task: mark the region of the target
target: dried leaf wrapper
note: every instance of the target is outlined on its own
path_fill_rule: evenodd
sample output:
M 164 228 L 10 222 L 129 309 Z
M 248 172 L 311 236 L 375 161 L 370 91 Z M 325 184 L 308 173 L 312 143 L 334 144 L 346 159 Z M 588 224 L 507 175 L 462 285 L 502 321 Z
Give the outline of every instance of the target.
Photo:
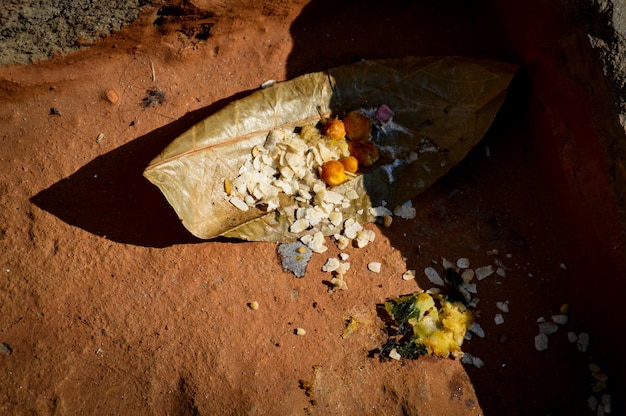
M 365 61 L 299 77 L 258 91 L 225 107 L 179 136 L 154 159 L 145 170 L 144 176 L 161 190 L 187 229 L 197 237 L 205 239 L 224 236 L 256 241 L 295 241 L 302 234 L 289 232 L 290 221 L 279 208 L 267 213 L 261 206 L 242 211 L 229 202 L 224 182 L 235 178 L 254 147 L 263 145 L 269 133 L 277 129 L 290 131 L 299 126 L 317 123 L 323 117 L 338 115 L 354 109 L 376 110 L 383 105 L 393 111 L 393 121 L 377 129 L 373 139 L 381 153 L 380 160 L 366 172 L 331 190 L 341 193 L 356 192 L 359 197 L 346 208 L 342 208 L 343 218 L 364 222 L 374 220 L 370 208 L 386 204 L 392 208 L 418 195 L 461 160 L 487 131 L 504 99 L 507 87 L 516 69 L 514 65 L 452 57 L 438 58 L 410 58 L 395 60 Z M 326 235 L 337 233 L 340 227 L 328 223 L 317 230 Z M 293 202 L 286 197 L 280 200 L 282 206 Z

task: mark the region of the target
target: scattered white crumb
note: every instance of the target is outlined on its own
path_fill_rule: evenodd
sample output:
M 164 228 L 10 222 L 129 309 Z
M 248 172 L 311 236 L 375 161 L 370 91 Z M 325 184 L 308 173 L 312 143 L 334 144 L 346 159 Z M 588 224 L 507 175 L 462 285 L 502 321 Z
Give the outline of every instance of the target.
M 602 403 L 606 414 L 610 414 L 611 412 L 611 395 L 609 394 L 603 394 L 601 398 Z
M 327 272 L 331 272 L 335 271 L 339 268 L 340 264 L 339 260 L 336 258 L 328 258 L 326 262 L 322 267 L 322 271 Z
M 497 302 L 496 305 L 499 310 L 503 312 L 508 313 L 509 311 L 509 302 L 508 300 L 504 302 Z
M 345 263 L 340 263 L 339 266 L 335 272 L 339 275 L 345 275 L 345 274 L 350 268 L 351 263 L 347 262 L 343 262 Z
M 324 245 L 324 237 L 321 232 L 317 232 L 312 235 L 305 235 L 300 238 L 300 241 L 308 247 L 314 252 L 321 253 L 325 252 L 329 248 Z
M 369 264 L 368 262 L 367 268 L 371 271 L 375 273 L 380 273 L 381 269 L 381 263 L 379 262 L 370 262 Z
M 477 292 L 477 285 L 473 283 L 463 283 L 460 287 L 470 293 L 476 294 Z
M 427 267 L 424 269 L 424 273 L 430 282 L 434 284 L 439 286 L 443 286 L 444 285 L 444 281 L 443 280 L 437 271 L 432 267 Z
M 337 256 L 339 256 L 340 260 L 345 261 L 349 258 L 349 254 L 345 253 L 341 253 Z
M 535 348 L 539 351 L 543 351 L 548 349 L 548 339 L 547 335 L 542 333 L 534 337 Z
M 337 247 L 341 250 L 342 250 L 346 248 L 350 245 L 350 239 L 343 235 L 339 234 L 335 234 L 333 237 L 335 238 Z
M 450 261 L 443 257 L 441 259 L 441 263 L 444 269 L 452 269 L 455 267 L 454 263 L 450 262 Z
M 384 206 L 379 206 L 377 207 L 373 207 L 369 210 L 372 215 L 376 217 L 392 216 L 393 215 L 392 211 Z
M 590 396 L 587 400 L 588 405 L 592 411 L 596 411 L 598 407 L 599 402 L 594 396 Z
M 504 323 L 504 318 L 502 314 L 499 313 L 494 316 L 494 321 L 496 325 L 500 325 Z
M 305 335 L 306 333 L 305 329 L 301 328 L 297 328 L 295 331 L 295 334 L 298 335 Z
M 469 268 L 470 264 L 470 262 L 468 258 L 459 258 L 458 260 L 457 258 L 456 266 L 460 269 L 465 269 Z
M 571 331 L 567 333 L 568 341 L 572 343 L 577 341 L 578 339 L 577 335 L 573 332 L 571 332 Z
M 506 270 L 504 268 L 498 267 L 496 271 L 496 274 L 501 277 L 506 277 Z
M 481 338 L 483 338 L 485 337 L 485 333 L 481 326 L 477 322 L 473 322 L 469 329 L 470 331 L 476 335 Z
M 461 275 L 462 280 L 467 283 L 468 282 L 469 282 L 474 278 L 475 274 L 475 272 L 471 269 L 464 269 Z
M 568 316 L 564 314 L 560 314 L 556 315 L 551 316 L 551 320 L 555 323 L 559 325 L 564 325 L 568 323 Z
M 358 232 L 362 230 L 362 225 L 358 222 L 350 218 L 350 219 L 346 220 L 344 224 L 344 229 L 343 233 L 346 238 L 352 239 L 356 238 Z
M 539 330 L 540 334 L 544 334 L 548 335 L 556 333 L 558 330 L 558 325 L 553 322 L 543 322 L 539 324 Z
M 483 360 L 478 357 L 474 356 L 471 354 L 466 352 L 461 359 L 462 363 L 475 366 L 477 368 L 481 368 L 484 364 Z
M 399 354 L 395 348 L 389 352 L 389 357 L 395 360 L 399 360 L 401 359 L 401 355 Z
M 243 199 L 242 199 L 238 197 L 234 196 L 229 199 L 230 203 L 237 208 L 242 211 L 246 211 L 250 208 L 248 206 Z
M 333 284 L 333 288 L 329 290 L 331 292 L 337 290 L 348 290 L 347 284 L 344 279 L 343 281 L 343 276 L 341 275 L 337 275 L 337 276 L 332 278 L 331 281 L 332 286 Z
M 393 212 L 395 216 L 398 216 L 404 219 L 414 219 L 416 216 L 416 211 L 414 207 L 412 206 L 412 202 L 410 199 L 401 205 L 395 208 Z
M 477 280 L 482 280 L 491 275 L 494 273 L 494 269 L 492 265 L 487 265 L 489 266 L 483 266 L 475 269 L 475 273 Z
M 276 81 L 271 79 L 262 83 L 260 86 L 261 89 L 265 89 L 270 87 L 276 84 Z
M 564 270 L 567 270 L 567 267 L 564 263 L 560 263 L 559 267 Z
M 581 352 L 586 352 L 588 348 L 589 344 L 589 337 L 588 333 L 581 332 L 578 336 L 577 343 L 577 349 Z
M 416 270 L 406 270 L 402 275 L 402 279 L 405 280 L 410 280 L 415 279 L 416 275 Z
M 367 229 L 365 229 L 357 231 L 356 236 L 356 244 L 358 248 L 362 248 L 366 246 L 369 242 L 373 242 L 375 239 L 375 232 L 371 230 Z
M 430 289 L 426 290 L 426 293 L 428 293 L 432 295 L 436 295 L 441 293 L 441 289 L 436 287 L 432 287 L 434 288 L 428 288 Z

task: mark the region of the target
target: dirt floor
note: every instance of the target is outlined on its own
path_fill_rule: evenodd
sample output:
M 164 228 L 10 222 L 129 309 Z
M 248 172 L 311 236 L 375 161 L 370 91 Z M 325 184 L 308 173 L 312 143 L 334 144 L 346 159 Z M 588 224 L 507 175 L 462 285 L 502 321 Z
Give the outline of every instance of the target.
M 590 227 L 571 225 L 593 209 L 596 195 L 609 192 L 606 179 L 597 175 L 603 157 L 591 158 L 593 167 L 580 161 L 597 147 L 577 145 L 578 136 L 592 132 L 585 118 L 589 109 L 582 104 L 560 119 L 570 102 L 582 102 L 589 91 L 572 81 L 581 76 L 602 76 L 593 66 L 568 70 L 572 52 L 583 48 L 577 37 L 568 38 L 564 53 L 544 37 L 562 30 L 536 21 L 509 43 L 499 18 L 501 10 L 466 2 L 372 2 L 286 1 L 197 1 L 176 9 L 147 5 L 137 21 L 77 52 L 25 66 L 0 66 L 0 372 L 0 414 L 132 414 L 207 415 L 211 414 L 536 415 L 592 415 L 588 400 L 606 401 L 625 367 L 610 332 L 623 283 L 611 278 L 622 258 L 602 235 L 614 231 L 614 209 L 607 202 L 606 215 L 589 219 Z M 452 54 L 503 60 L 522 65 L 498 118 L 482 142 L 445 177 L 412 202 L 418 211 L 416 220 L 396 219 L 389 228 L 369 225 L 377 239 L 363 249 L 349 248 L 348 290 L 329 293 L 323 262 L 340 252 L 336 247 L 313 257 L 302 280 L 281 269 L 274 243 L 196 240 L 184 229 L 158 189 L 141 176 L 146 165 L 173 139 L 199 121 L 271 79 L 280 81 L 364 58 L 442 55 Z M 393 297 L 431 287 L 421 270 L 442 259 L 469 258 L 472 267 L 496 265 L 506 273 L 477 282 L 479 302 L 477 320 L 487 335 L 466 341 L 462 349 L 485 362 L 481 368 L 448 359 L 427 358 L 382 362 L 375 352 L 386 341 L 375 305 Z M 569 322 L 551 335 L 545 352 L 535 349 L 539 318 L 551 319 L 567 303 Z M 571 191 L 576 186 L 589 205 L 566 209 Z M 590 335 L 589 348 L 583 352 L 567 333 Z M 341 336 L 349 318 L 357 319 L 359 328 L 345 339 Z M 148 106 L 143 99 L 155 88 L 165 97 Z M 417 279 L 407 282 L 400 277 L 408 269 L 417 269 Z M 380 275 L 366 270 L 370 261 L 382 262 Z M 552 135 L 566 136 L 576 145 L 551 141 Z M 496 302 L 508 302 L 509 312 L 498 310 Z M 621 398 L 611 395 L 615 415 Z M 605 389 L 597 382 L 608 374 Z M 558 147 L 559 160 L 549 160 Z M 499 312 L 505 323 L 493 322 Z

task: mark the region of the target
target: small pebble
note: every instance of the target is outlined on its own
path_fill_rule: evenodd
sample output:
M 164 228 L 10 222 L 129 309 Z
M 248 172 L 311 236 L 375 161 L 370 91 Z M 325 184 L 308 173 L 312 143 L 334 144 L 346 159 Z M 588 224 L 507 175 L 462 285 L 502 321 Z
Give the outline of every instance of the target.
M 0 352 L 1 354 L 10 355 L 12 354 L 12 349 L 9 345 L 5 343 L 1 343 L 0 346 Z
M 253 301 L 248 304 L 248 305 L 250 309 L 254 310 L 258 310 L 259 306 L 259 305 L 258 301 Z
M 117 93 L 114 90 L 110 89 L 105 92 L 105 96 L 109 102 L 110 102 L 113 104 L 117 103 L 119 101 L 119 97 Z
M 306 333 L 305 329 L 301 328 L 296 328 L 294 332 L 296 335 L 300 335 L 301 336 L 306 334 Z
M 498 314 L 495 315 L 494 320 L 494 321 L 496 325 L 500 325 L 504 323 L 504 320 L 503 315 L 498 313 Z

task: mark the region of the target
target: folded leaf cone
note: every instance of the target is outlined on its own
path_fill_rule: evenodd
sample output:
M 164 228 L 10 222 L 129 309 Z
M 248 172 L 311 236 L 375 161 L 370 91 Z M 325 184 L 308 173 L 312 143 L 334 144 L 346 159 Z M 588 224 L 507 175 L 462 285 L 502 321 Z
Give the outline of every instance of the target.
M 290 223 L 281 209 L 266 212 L 260 207 L 242 211 L 229 202 L 224 187 L 225 181 L 236 177 L 240 168 L 250 156 L 253 148 L 264 143 L 270 131 L 277 129 L 291 130 L 305 124 L 315 124 L 323 117 L 337 116 L 354 109 L 370 109 L 385 105 L 394 111 L 393 125 L 399 127 L 378 132 L 374 139 L 381 152 L 381 159 L 370 169 L 356 178 L 332 189 L 337 192 L 357 191 L 359 198 L 343 211 L 343 217 L 365 222 L 374 219 L 369 209 L 384 204 L 392 208 L 418 195 L 460 161 L 483 136 L 491 124 L 505 97 L 507 88 L 516 70 L 516 66 L 503 63 L 454 57 L 412 58 L 365 61 L 320 72 L 307 74 L 256 92 L 227 106 L 194 126 L 177 138 L 154 159 L 144 171 L 144 176 L 161 190 L 187 229 L 197 237 L 205 239 L 224 236 L 256 241 L 294 241 L 300 236 L 289 231 Z M 325 226 L 320 229 L 326 236 L 340 231 L 337 227 Z M 290 198 L 284 198 L 283 204 L 293 203 Z

